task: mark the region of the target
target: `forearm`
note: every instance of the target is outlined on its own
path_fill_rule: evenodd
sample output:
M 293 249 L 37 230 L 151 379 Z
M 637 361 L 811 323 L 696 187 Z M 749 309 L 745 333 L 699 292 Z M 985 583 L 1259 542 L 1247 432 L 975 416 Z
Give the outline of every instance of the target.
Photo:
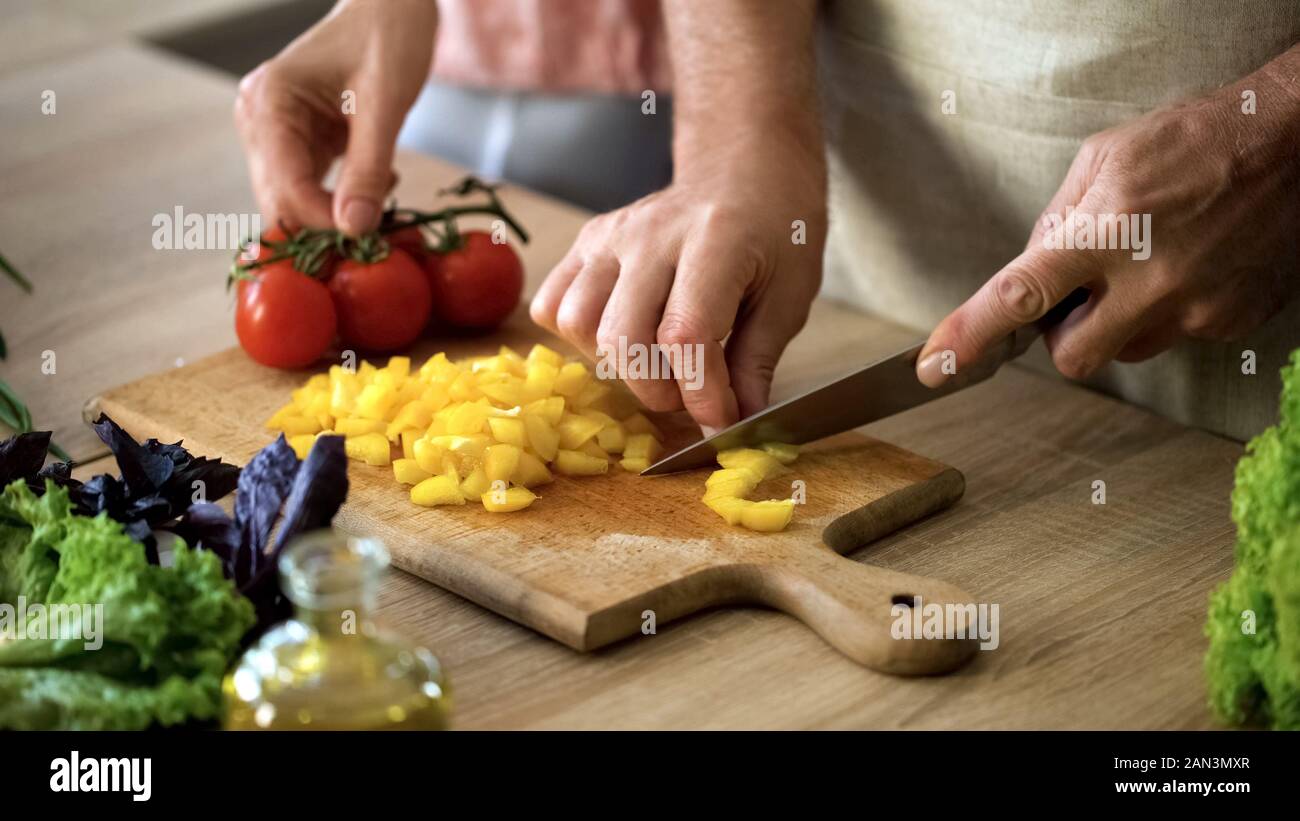
M 795 152 L 788 160 L 808 166 L 800 171 L 823 174 L 824 166 L 813 40 L 816 4 L 813 0 L 782 0 L 768 3 L 751 0 L 665 0 L 664 7 L 674 74 L 674 160 L 679 173 L 688 176 L 740 155 L 763 156 L 774 150 Z

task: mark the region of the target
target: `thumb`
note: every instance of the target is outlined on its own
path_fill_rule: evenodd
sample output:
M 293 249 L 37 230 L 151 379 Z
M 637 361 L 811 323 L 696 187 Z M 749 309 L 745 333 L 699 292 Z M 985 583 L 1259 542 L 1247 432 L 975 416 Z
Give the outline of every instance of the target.
M 368 116 L 356 115 L 350 129 L 338 183 L 333 196 L 333 214 L 335 225 L 347 235 L 355 237 L 377 227 L 382 211 L 382 203 L 394 178 L 392 167 L 395 143 L 402 119 L 391 112 L 382 111 Z M 375 95 L 371 99 L 380 102 L 383 95 Z
M 959 369 L 980 359 L 989 348 L 1019 328 L 1037 320 L 1079 287 L 1089 283 L 1104 267 L 1104 258 L 1090 250 L 1046 250 L 1040 246 L 1031 246 L 991 278 L 969 299 L 940 322 L 918 356 L 917 371 L 918 380 L 930 388 L 937 388 Z

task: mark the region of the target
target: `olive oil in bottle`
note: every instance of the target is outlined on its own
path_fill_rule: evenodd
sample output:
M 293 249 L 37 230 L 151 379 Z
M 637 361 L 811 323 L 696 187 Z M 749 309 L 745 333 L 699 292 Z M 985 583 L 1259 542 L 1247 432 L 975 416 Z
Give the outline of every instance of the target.
M 447 729 L 450 707 L 448 686 L 435 656 L 377 628 L 370 619 L 378 582 L 388 567 L 388 552 L 378 540 L 346 537 L 327 530 L 305 535 L 286 548 L 280 559 L 281 588 L 295 605 L 294 617 L 268 631 L 244 655 L 223 682 L 227 729 L 253 730 L 320 729 L 324 730 Z

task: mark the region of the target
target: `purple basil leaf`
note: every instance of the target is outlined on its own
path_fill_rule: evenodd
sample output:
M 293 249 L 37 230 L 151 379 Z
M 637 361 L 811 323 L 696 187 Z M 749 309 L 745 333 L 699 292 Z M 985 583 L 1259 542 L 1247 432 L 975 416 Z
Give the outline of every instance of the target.
M 242 549 L 239 531 L 231 518 L 217 505 L 210 503 L 199 503 L 191 506 L 180 520 L 168 528 L 192 547 L 211 551 L 220 559 L 225 577 L 232 580 L 237 587 L 247 580 L 236 577 L 237 558 Z
M 102 513 L 123 524 L 127 532 L 142 542 L 151 561 L 157 561 L 156 545 L 151 534 L 153 528 L 164 528 L 190 506 L 196 490 L 195 483 L 202 482 L 204 501 L 213 501 L 230 493 L 236 485 L 239 471 L 235 466 L 202 457 L 194 458 L 180 443 L 164 444 L 153 438 L 139 444 L 109 417 L 101 414 L 92 427 L 113 452 L 122 474 L 118 479 L 108 475 L 96 476 L 84 484 L 70 488 L 76 512 L 87 515 Z
M 297 456 L 281 434 L 276 441 L 259 452 L 242 471 L 238 481 L 235 505 L 235 522 L 240 531 L 240 541 L 250 565 L 249 574 L 258 572 L 269 537 L 283 503 L 289 492 L 299 465 Z
M 141 496 L 157 490 L 170 478 L 175 468 L 173 460 L 166 454 L 153 452 L 138 443 L 109 417 L 102 414 L 92 425 L 98 436 L 113 452 L 129 495 Z
M 237 486 L 240 471 L 236 466 L 203 457 L 198 457 L 179 463 L 164 493 L 174 509 L 182 510 L 191 504 L 196 482 L 202 482 L 204 502 L 222 498 L 234 491 Z
M 51 438 L 49 430 L 16 434 L 0 443 L 0 487 L 5 486 L 17 479 L 32 480 L 40 473 L 45 462 Z
M 288 497 L 274 549 L 267 554 L 252 579 L 240 588 L 240 592 L 252 601 L 257 611 L 259 631 L 290 616 L 292 607 L 278 585 L 277 561 L 281 551 L 295 536 L 308 531 L 329 526 L 346 497 L 348 489 L 347 464 L 342 437 L 319 437 L 298 470 Z
M 64 462 L 54 462 L 43 467 L 37 474 L 38 479 L 51 479 L 58 485 L 71 488 L 81 486 L 79 482 L 71 478 L 72 464 Z
M 298 472 L 284 508 L 284 518 L 271 556 L 276 557 L 286 544 L 299 534 L 328 526 L 346 498 L 349 488 L 343 436 L 318 437 Z

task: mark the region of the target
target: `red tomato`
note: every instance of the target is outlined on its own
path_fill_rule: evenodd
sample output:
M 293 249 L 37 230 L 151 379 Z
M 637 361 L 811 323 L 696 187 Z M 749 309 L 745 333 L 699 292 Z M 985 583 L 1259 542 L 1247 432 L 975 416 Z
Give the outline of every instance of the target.
M 463 241 L 460 247 L 445 254 L 430 253 L 425 267 L 434 301 L 434 309 L 439 318 L 459 328 L 491 330 L 501 324 L 517 307 L 523 290 L 524 279 L 522 262 L 508 243 L 494 244 L 490 234 L 482 231 L 468 231 L 461 235 Z
M 305 367 L 317 361 L 333 341 L 337 324 L 335 308 L 328 289 L 324 284 L 293 269 L 288 260 L 252 270 L 255 280 L 242 280 L 238 283 L 235 328 L 241 345 L 251 358 L 264 365 L 281 368 Z
M 381 262 L 365 263 L 350 259 L 342 261 L 328 284 L 338 315 L 339 333 L 344 343 L 368 350 L 383 351 L 403 348 L 418 337 L 428 323 L 431 311 L 431 298 L 429 286 L 420 266 L 404 251 L 393 249 Z
M 423 234 L 418 226 L 412 226 L 384 235 L 391 248 L 404 251 L 418 263 L 423 263 L 428 251 Z
M 283 243 L 289 238 L 281 228 L 277 225 L 263 232 L 256 257 L 257 262 L 268 259 L 274 253 L 267 243 Z M 332 251 L 327 251 L 324 260 L 313 278 L 322 281 L 328 280 L 332 275 L 339 261 L 338 256 Z M 243 263 L 245 259 L 242 252 L 238 261 Z M 292 264 L 291 260 L 286 264 Z

